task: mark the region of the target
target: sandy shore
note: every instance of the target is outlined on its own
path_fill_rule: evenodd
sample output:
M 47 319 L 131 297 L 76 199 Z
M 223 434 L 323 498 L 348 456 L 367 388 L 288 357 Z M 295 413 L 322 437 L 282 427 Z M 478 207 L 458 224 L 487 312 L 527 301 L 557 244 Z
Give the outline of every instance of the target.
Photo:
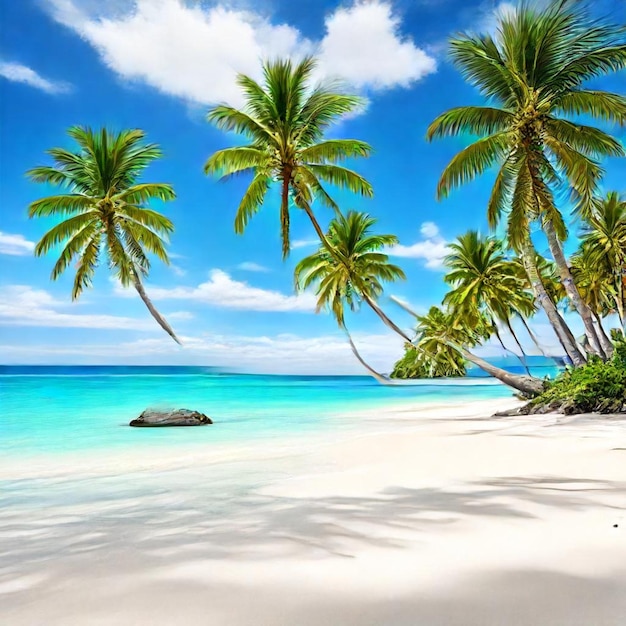
M 626 614 L 626 420 L 622 418 L 486 417 L 512 404 L 501 400 L 456 406 L 400 408 L 363 416 L 363 427 L 353 431 L 235 449 L 213 457 L 110 459 L 92 467 L 83 458 L 55 468 L 23 464 L 1 465 L 0 520 L 0 623 L 14 626 L 175 625 L 179 624 L 296 626 L 339 625 L 390 626 L 618 626 Z

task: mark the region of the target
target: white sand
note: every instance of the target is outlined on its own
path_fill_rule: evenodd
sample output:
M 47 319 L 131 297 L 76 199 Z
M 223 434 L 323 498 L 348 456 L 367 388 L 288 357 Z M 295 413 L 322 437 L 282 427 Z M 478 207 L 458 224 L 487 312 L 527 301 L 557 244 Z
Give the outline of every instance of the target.
M 0 497 L 0 623 L 14 626 L 187 625 L 315 626 L 320 625 L 413 626 L 610 626 L 626 623 L 626 419 L 556 417 L 486 418 L 512 402 L 502 400 L 456 406 L 401 409 L 363 416 L 363 427 L 338 439 L 333 434 L 225 450 L 213 457 L 106 459 L 90 465 L 83 459 L 70 459 L 64 467 L 32 466 L 32 461 L 0 465 L 0 476 L 17 478 Z

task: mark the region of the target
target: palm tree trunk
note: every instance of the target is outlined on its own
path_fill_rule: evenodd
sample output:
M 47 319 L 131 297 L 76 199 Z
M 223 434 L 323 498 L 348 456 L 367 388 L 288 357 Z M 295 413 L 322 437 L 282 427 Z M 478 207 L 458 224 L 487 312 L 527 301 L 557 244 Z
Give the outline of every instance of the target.
M 136 271 L 132 270 L 133 283 L 139 295 L 153 317 L 156 321 L 174 341 L 180 345 L 183 343 L 179 340 L 171 327 L 154 306 L 145 291 L 140 278 Z
M 500 344 L 504 351 L 509 353 L 516 357 L 527 371 L 528 375 L 530 375 L 528 368 L 523 358 L 515 353 L 515 352 L 507 347 L 504 343 L 496 323 L 492 319 L 492 328 Z M 521 350 L 521 347 L 517 341 L 517 343 Z M 523 349 L 522 352 L 523 355 Z
M 509 331 L 514 339 L 519 349 L 520 349 L 521 355 L 519 358 L 526 371 L 529 376 L 531 375 L 527 362 L 527 356 L 516 334 L 513 329 L 509 319 L 507 318 L 505 322 Z
M 544 231 L 547 237 L 551 252 L 559 271 L 562 282 L 567 294 L 583 321 L 586 335 L 593 353 L 606 360 L 606 352 L 612 350 L 612 344 L 601 328 L 597 330 L 593 323 L 593 316 L 590 308 L 582 298 L 571 273 L 553 223 L 550 219 L 544 219 Z
M 617 292 L 615 296 L 616 306 L 616 310 L 621 324 L 622 334 L 626 336 L 626 319 L 624 307 L 624 283 L 626 279 L 626 275 L 619 275 L 618 278 L 618 288 Z
M 413 344 L 413 340 L 385 314 L 375 301 L 374 301 L 367 295 L 363 293 L 363 298 L 370 307 L 383 322 L 387 326 L 395 332 L 400 336 L 406 341 Z
M 561 344 L 567 355 L 577 368 L 585 363 L 585 359 L 582 353 L 578 348 L 574 337 L 569 328 L 559 313 L 554 303 L 548 294 L 542 281 L 537 268 L 535 260 L 536 252 L 531 241 L 529 233 L 526 233 L 520 252 L 520 256 L 529 279 L 533 293 L 546 314 Z
M 280 217 L 281 227 L 282 253 L 284 261 L 288 257 L 290 250 L 290 242 L 289 231 L 290 227 L 289 204 L 289 188 L 291 173 L 286 171 L 282 180 L 281 199 Z
M 495 366 L 470 352 L 466 349 L 450 342 L 448 345 L 459 352 L 467 360 L 473 363 L 490 375 L 527 396 L 532 397 L 540 395 L 543 391 L 544 387 L 543 383 L 540 379 L 529 376 L 524 376 L 513 374 Z
M 357 359 L 368 371 L 379 383 L 386 385 L 392 384 L 389 379 L 385 377 L 370 366 L 362 357 L 358 351 L 347 328 L 344 323 L 342 327 L 346 335 L 352 351 L 354 355 Z
M 473 354 L 463 347 L 452 342 L 444 342 L 449 346 L 460 353 L 465 359 L 473 363 L 498 380 L 524 394 L 533 397 L 539 395 L 543 390 L 543 382 L 539 379 L 529 376 L 513 374 L 503 369 L 493 365 L 485 360 Z M 390 296 L 393 302 L 397 304 L 407 312 L 417 317 L 417 314 L 413 311 L 403 302 L 393 296 Z M 412 342 L 409 342 L 419 350 L 421 349 Z
M 533 342 L 536 347 L 543 356 L 547 358 L 550 358 L 545 351 L 542 345 L 538 341 L 537 337 L 531 329 L 529 325 L 526 321 L 523 316 L 518 314 L 518 316 L 525 328 L 529 336 Z

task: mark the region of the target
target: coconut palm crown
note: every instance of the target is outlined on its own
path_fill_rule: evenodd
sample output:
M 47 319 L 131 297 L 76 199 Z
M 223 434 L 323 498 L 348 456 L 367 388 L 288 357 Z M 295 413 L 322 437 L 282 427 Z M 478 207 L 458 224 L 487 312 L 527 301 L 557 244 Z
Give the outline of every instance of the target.
M 52 269 L 51 278 L 56 280 L 77 260 L 71 299 L 77 299 L 85 289 L 91 286 L 96 269 L 105 257 L 110 269 L 124 287 L 133 285 L 159 325 L 178 342 L 170 326 L 152 305 L 143 288 L 142 279 L 150 270 L 150 253 L 167 264 L 169 260 L 165 245 L 168 235 L 174 230 L 170 219 L 145 205 L 153 199 L 167 201 L 176 198 L 171 185 L 160 183 L 139 183 L 138 178 L 152 161 L 162 155 L 158 145 L 144 142 L 145 132 L 135 129 L 114 133 L 104 129 L 95 131 L 87 127 L 74 126 L 67 133 L 77 144 L 78 152 L 56 147 L 47 152 L 53 158 L 54 165 L 34 167 L 26 175 L 34 182 L 56 185 L 64 192 L 34 201 L 29 205 L 29 218 L 57 217 L 63 219 L 42 237 L 35 247 L 35 255 L 41 256 L 62 245 L 59 257 Z
M 206 118 L 220 129 L 240 133 L 248 139 L 248 145 L 227 148 L 216 152 L 205 162 L 205 172 L 227 178 L 244 173 L 250 174 L 252 179 L 239 205 L 235 219 L 235 232 L 242 233 L 250 219 L 262 206 L 273 182 L 280 184 L 280 222 L 283 258 L 289 254 L 290 204 L 305 211 L 323 242 L 324 234 L 311 209 L 314 199 L 338 212 L 338 207 L 323 185 L 327 183 L 366 196 L 373 196 L 372 187 L 363 177 L 351 170 L 337 164 L 350 158 L 369 156 L 371 149 L 367 143 L 353 139 L 324 139 L 324 133 L 329 126 L 362 105 L 361 97 L 342 93 L 336 85 L 329 83 L 312 85 L 312 76 L 315 66 L 315 60 L 309 57 L 296 64 L 289 60 L 267 62 L 263 68 L 264 79 L 262 85 L 246 75 L 238 75 L 238 83 L 244 92 L 245 104 L 242 110 L 226 105 L 214 106 Z
M 353 353 L 365 368 L 380 382 L 387 382 L 384 378 L 363 360 L 352 339 L 345 322 L 345 305 L 354 312 L 364 300 L 380 316 L 380 310 L 375 303 L 383 291 L 383 283 L 406 278 L 401 268 L 389 262 L 388 257 L 383 251 L 385 247 L 397 244 L 399 240 L 394 235 L 371 233 L 376 219 L 364 213 L 350 211 L 346 216 L 340 214 L 330 222 L 326 240 L 316 252 L 300 261 L 294 271 L 296 289 L 300 291 L 316 284 L 317 292 L 317 311 L 327 308 L 331 311 L 341 329 L 345 331 Z
M 398 244 L 397 236 L 389 234 L 375 234 L 370 231 L 377 220 L 365 213 L 351 211 L 346 215 L 339 215 L 330 222 L 327 239 L 334 249 L 333 255 L 322 244 L 316 252 L 300 261 L 295 268 L 294 275 L 297 290 L 304 290 L 313 284 L 317 285 L 318 311 L 325 307 L 330 309 L 340 326 L 344 326 L 344 304 L 352 310 L 357 310 L 364 295 L 373 300 L 378 299 L 383 291 L 383 283 L 406 279 L 405 274 L 401 268 L 389 262 L 389 256 L 383 252 L 384 248 Z
M 553 0 L 547 8 L 538 8 L 537 3 L 523 0 L 516 10 L 500 17 L 496 36 L 466 34 L 450 42 L 452 59 L 469 83 L 477 87 L 491 106 L 469 106 L 454 108 L 439 116 L 428 129 L 428 139 L 469 133 L 481 137 L 455 156 L 444 171 L 438 185 L 438 195 L 443 198 L 455 187 L 467 182 L 496 165 L 498 171 L 487 209 L 489 225 L 494 226 L 507 214 L 509 240 L 512 246 L 525 255 L 525 263 L 531 263 L 529 223 L 539 219 L 546 234 L 568 296 L 582 317 L 589 340 L 598 354 L 611 350 L 610 341 L 593 327 L 590 312 L 580 297 L 560 245 L 567 235 L 566 222 L 556 204 L 556 192 L 567 189 L 571 192 L 574 210 L 586 217 L 593 211 L 593 197 L 603 172 L 598 159 L 626 154 L 621 143 L 605 131 L 566 118 L 582 114 L 599 121 L 626 124 L 626 97 L 620 94 L 586 88 L 589 79 L 626 68 L 626 28 L 590 19 L 583 3 L 572 0 Z M 533 287 L 563 342 L 569 343 L 563 323 L 552 310 L 538 281 L 533 277 Z M 575 346 L 569 345 L 569 352 L 578 357 Z M 526 267 L 530 274 L 536 274 L 535 269 Z

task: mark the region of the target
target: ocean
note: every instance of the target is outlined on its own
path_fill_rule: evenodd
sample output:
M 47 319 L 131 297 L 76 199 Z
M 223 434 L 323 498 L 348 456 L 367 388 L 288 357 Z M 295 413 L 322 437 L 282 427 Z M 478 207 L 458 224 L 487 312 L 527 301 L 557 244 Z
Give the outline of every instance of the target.
M 384 406 L 433 402 L 450 403 L 512 396 L 511 390 L 491 379 L 476 377 L 436 381 L 408 381 L 392 386 L 381 386 L 368 376 L 288 376 L 232 374 L 208 367 L 118 366 L 0 366 L 0 456 L 50 454 L 114 450 L 118 452 L 182 447 L 197 450 L 199 446 L 214 448 L 225 442 L 248 442 L 277 437 L 306 435 L 327 428 L 346 428 L 358 418 L 358 412 Z M 147 408 L 186 408 L 200 411 L 213 418 L 214 426 L 195 428 L 140 429 L 128 428 L 128 422 Z M 538 375 L 553 375 L 556 370 L 551 363 L 536 366 Z

